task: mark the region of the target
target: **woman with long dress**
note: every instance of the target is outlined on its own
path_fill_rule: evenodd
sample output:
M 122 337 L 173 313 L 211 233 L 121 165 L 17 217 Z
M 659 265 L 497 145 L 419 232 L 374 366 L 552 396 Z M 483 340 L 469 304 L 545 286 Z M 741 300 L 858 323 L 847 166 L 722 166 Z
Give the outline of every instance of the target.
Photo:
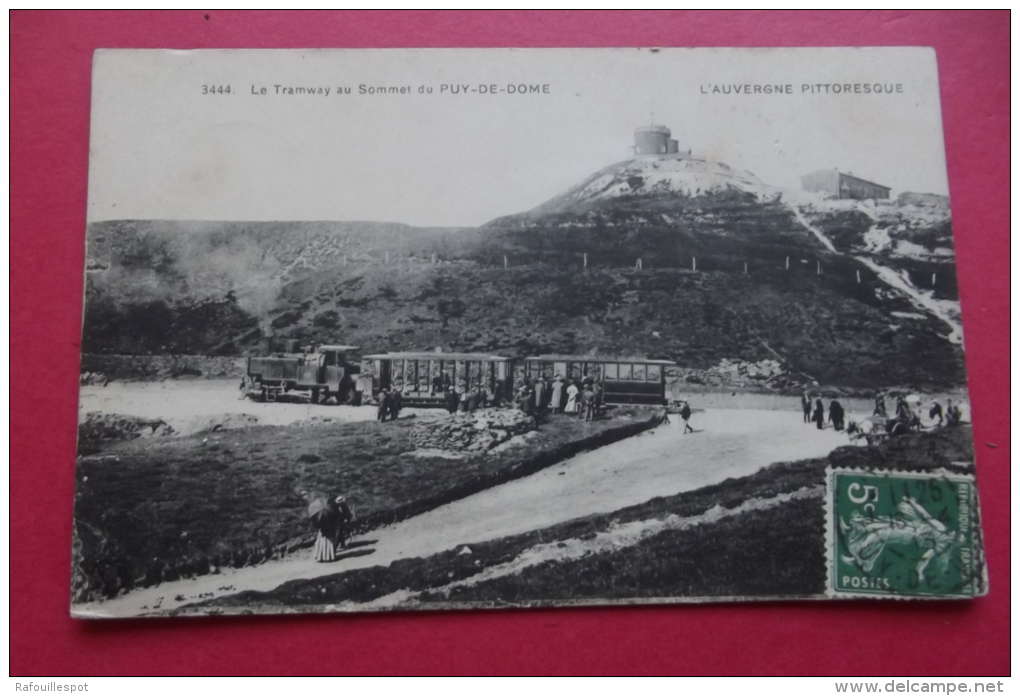
M 552 385 L 550 405 L 554 413 L 559 413 L 562 407 L 564 388 L 564 384 L 561 377 L 557 376 Z
M 308 516 L 317 530 L 314 546 L 314 557 L 317 562 L 331 562 L 335 560 L 336 537 L 340 522 L 340 512 L 338 507 L 331 497 L 323 494 L 318 494 L 313 497 L 308 507 Z
M 825 425 L 825 421 L 824 406 L 821 398 L 818 398 L 815 403 L 815 409 L 813 415 L 813 420 L 818 430 L 824 429 Z
M 577 397 L 579 393 L 579 390 L 576 384 L 572 382 L 567 388 L 566 392 L 567 394 L 567 402 L 564 411 L 570 414 L 575 414 L 577 411 Z

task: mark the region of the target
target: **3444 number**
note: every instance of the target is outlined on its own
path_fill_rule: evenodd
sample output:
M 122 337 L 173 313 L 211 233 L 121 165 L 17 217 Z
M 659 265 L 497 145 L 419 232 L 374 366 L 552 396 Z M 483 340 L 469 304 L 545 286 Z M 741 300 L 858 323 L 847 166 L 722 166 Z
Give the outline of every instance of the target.
M 211 94 L 231 94 L 231 87 L 228 85 L 202 85 L 202 95 Z

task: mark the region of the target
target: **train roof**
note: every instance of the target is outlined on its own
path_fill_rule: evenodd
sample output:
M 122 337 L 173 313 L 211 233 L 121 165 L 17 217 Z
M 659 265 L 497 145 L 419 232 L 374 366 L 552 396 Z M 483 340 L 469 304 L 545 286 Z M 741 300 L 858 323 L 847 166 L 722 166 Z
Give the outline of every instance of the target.
M 432 351 L 412 352 L 395 352 L 363 356 L 368 359 L 411 359 L 452 360 L 483 361 L 505 361 L 511 359 L 507 357 L 489 354 L 474 353 L 436 352 Z
M 578 362 L 601 363 L 633 363 L 667 365 L 676 365 L 675 361 L 632 357 L 599 356 L 579 355 L 541 355 L 537 356 L 528 356 L 524 359 L 529 360 L 553 362 Z
M 332 351 L 349 352 L 358 350 L 358 346 L 348 345 L 329 344 L 326 344 L 318 346 L 317 351 L 322 352 Z

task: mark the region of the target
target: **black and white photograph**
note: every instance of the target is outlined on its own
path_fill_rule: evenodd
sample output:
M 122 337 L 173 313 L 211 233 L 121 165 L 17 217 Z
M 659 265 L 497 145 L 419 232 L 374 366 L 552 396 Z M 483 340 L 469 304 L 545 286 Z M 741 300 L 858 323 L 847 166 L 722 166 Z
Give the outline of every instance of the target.
M 711 49 L 100 50 L 94 57 L 83 322 L 70 612 L 84 618 L 858 598 L 962 599 L 987 593 L 936 59 L 927 48 Z

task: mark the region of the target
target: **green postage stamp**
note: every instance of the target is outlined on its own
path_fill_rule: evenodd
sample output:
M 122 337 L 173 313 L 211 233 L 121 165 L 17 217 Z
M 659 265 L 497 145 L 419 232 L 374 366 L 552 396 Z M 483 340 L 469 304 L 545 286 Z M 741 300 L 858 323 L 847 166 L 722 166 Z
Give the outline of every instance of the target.
M 904 598 L 971 597 L 986 594 L 987 586 L 975 482 L 972 476 L 941 471 L 928 472 L 900 472 L 829 468 L 826 473 L 827 571 L 827 594 L 834 597 L 864 597 L 887 596 Z

